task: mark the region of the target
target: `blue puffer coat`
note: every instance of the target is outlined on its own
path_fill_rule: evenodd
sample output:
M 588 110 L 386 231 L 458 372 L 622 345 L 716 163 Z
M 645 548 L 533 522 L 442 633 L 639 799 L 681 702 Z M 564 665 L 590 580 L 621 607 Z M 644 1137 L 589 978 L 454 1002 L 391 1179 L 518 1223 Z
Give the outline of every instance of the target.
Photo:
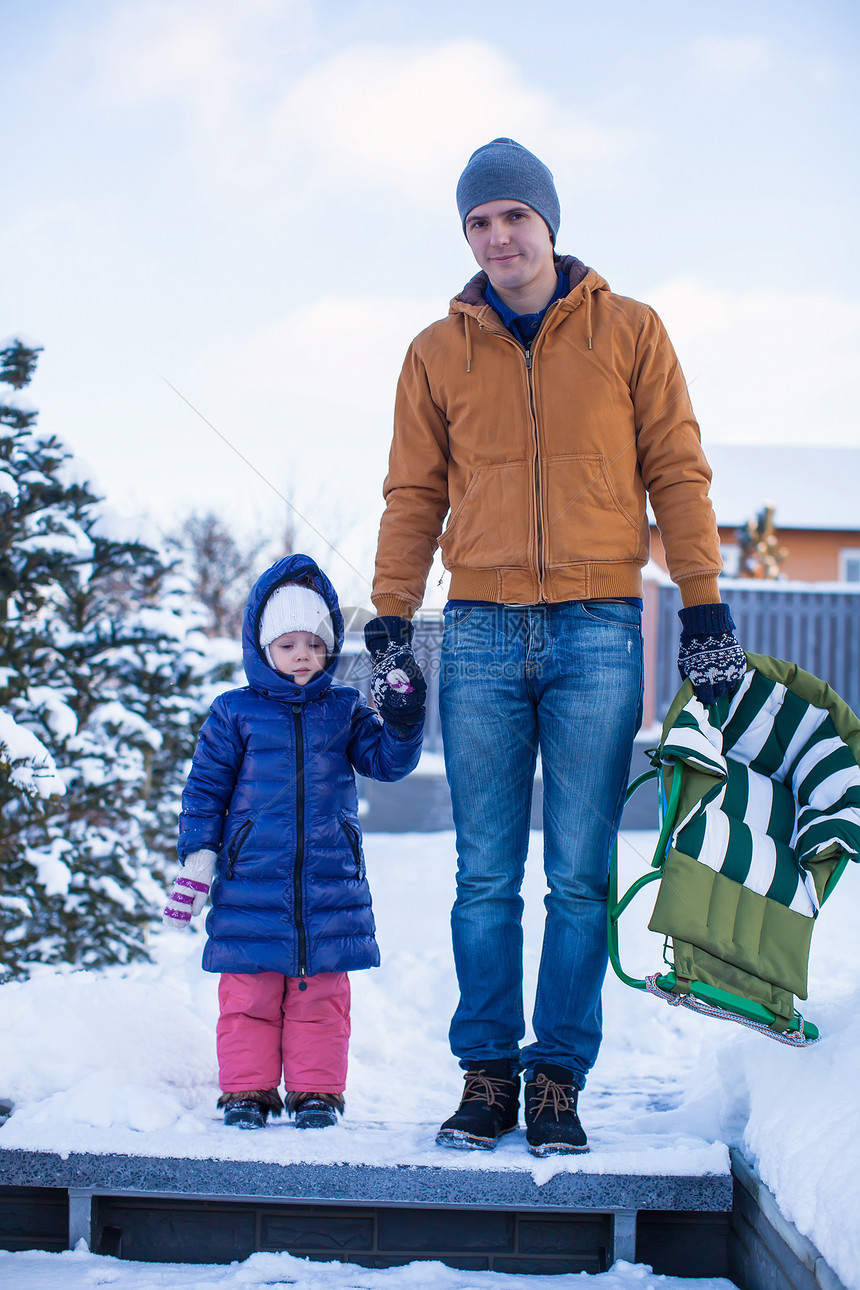
M 417 765 L 422 741 L 421 726 L 403 739 L 370 708 L 356 689 L 332 683 L 332 675 L 343 641 L 343 620 L 331 582 L 308 557 L 296 555 L 281 560 L 258 579 L 250 594 L 243 624 L 243 656 L 248 685 L 217 697 L 202 728 L 183 797 L 178 849 L 181 858 L 203 847 L 219 852 L 202 967 L 208 971 L 251 973 L 271 970 L 293 977 L 377 966 L 380 960 L 362 849 L 354 771 L 385 782 L 400 779 Z M 265 600 L 278 587 L 306 574 L 330 609 L 336 644 L 325 670 L 301 687 L 270 667 L 258 645 L 258 628 Z

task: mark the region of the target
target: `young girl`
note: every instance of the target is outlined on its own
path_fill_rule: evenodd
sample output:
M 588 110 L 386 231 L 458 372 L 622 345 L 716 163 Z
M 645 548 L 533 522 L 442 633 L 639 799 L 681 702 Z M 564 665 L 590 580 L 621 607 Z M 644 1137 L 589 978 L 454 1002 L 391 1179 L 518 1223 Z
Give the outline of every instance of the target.
M 343 639 L 343 621 L 332 584 L 308 556 L 294 555 L 281 560 L 259 578 L 251 591 L 243 621 L 243 657 L 248 686 L 218 696 L 202 729 L 183 796 L 178 851 L 184 865 L 163 915 L 166 924 L 186 926 L 212 893 L 202 968 L 220 973 L 217 1048 L 225 1124 L 247 1129 L 264 1127 L 269 1112 L 279 1116 L 283 1105 L 277 1089 L 283 1072 L 287 1108 L 300 1128 L 330 1126 L 343 1111 L 350 1023 L 349 971 L 379 965 L 379 954 L 362 849 L 354 771 L 385 782 L 400 779 L 416 766 L 422 741 L 425 684 L 418 673 L 396 697 L 396 721 L 381 719 L 353 688 L 335 684 L 333 677 Z

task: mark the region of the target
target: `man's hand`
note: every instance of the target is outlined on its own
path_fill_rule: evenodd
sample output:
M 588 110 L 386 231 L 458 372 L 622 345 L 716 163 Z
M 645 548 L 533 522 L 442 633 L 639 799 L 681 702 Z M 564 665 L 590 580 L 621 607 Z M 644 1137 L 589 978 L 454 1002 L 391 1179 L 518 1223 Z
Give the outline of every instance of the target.
M 384 720 L 407 728 L 423 723 L 426 692 L 426 683 L 412 651 L 413 624 L 407 620 L 394 616 L 373 618 L 364 628 L 366 646 L 371 656 L 372 671 L 371 692 L 377 709 Z
M 175 880 L 166 906 L 162 914 L 163 925 L 185 929 L 189 927 L 191 917 L 199 914 L 203 908 L 209 895 L 217 855 L 215 851 L 203 849 L 186 856 L 182 870 Z
M 678 663 L 682 677 L 689 678 L 700 702 L 707 707 L 728 693 L 732 693 L 746 672 L 746 657 L 735 636 L 735 626 L 727 605 L 718 603 L 683 608 L 678 612 L 682 625 Z

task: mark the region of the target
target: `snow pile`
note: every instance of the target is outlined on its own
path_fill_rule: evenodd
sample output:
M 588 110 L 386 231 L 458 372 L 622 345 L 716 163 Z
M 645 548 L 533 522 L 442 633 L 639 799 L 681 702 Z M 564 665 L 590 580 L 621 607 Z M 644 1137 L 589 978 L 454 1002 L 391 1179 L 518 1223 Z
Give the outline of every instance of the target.
M 726 1173 L 729 1145 L 741 1145 L 789 1218 L 811 1239 L 848 1287 L 860 1290 L 860 1114 L 853 1088 L 860 1052 L 859 1000 L 853 986 L 860 954 L 855 929 L 860 886 L 852 865 L 824 912 L 813 946 L 807 1014 L 823 1031 L 820 1045 L 796 1051 L 734 1026 L 708 1021 L 608 979 L 604 993 L 605 1042 L 580 1104 L 592 1149 L 585 1157 L 536 1160 L 527 1153 L 523 1130 L 508 1135 L 494 1153 L 455 1153 L 435 1147 L 434 1131 L 459 1101 L 463 1078 L 447 1047 L 447 1026 L 457 997 L 447 921 L 454 889 L 454 843 L 452 834 L 368 835 L 366 847 L 383 959 L 381 969 L 353 975 L 353 1027 L 346 1117 L 335 1129 L 302 1134 L 283 1118 L 256 1135 L 226 1130 L 214 1106 L 218 1093 L 214 1042 L 217 978 L 200 971 L 201 934 L 156 933 L 154 963 L 90 972 L 41 970 L 29 981 L 0 988 L 0 1095 L 16 1105 L 0 1134 L 0 1147 L 228 1159 L 443 1165 L 448 1168 L 528 1170 L 540 1185 L 559 1171 L 665 1174 Z M 637 977 L 661 967 L 662 940 L 645 929 L 652 899 L 646 891 L 621 921 L 624 968 Z M 526 992 L 533 991 L 544 915 L 539 833 L 534 835 L 525 886 Z M 362 1284 L 388 1286 L 493 1286 L 492 1273 L 458 1281 L 444 1268 L 433 1283 L 426 1264 L 418 1281 L 405 1279 L 407 1271 L 362 1274 Z M 623 867 L 631 878 L 648 866 L 655 835 L 630 833 L 624 840 Z M 664 1284 L 639 1269 L 623 1269 L 606 1287 Z M 229 1269 L 212 1270 L 210 1285 L 257 1285 L 253 1259 L 240 1283 Z M 304 1274 L 298 1285 L 340 1284 L 328 1267 Z M 75 1256 L 42 1256 L 68 1259 L 52 1283 L 74 1286 Z M 288 1282 L 295 1268 L 281 1262 L 277 1276 Z M 148 1282 L 118 1279 L 115 1284 L 138 1288 Z
M 142 1264 L 91 1255 L 83 1248 L 61 1254 L 23 1253 L 11 1255 L 0 1252 L 0 1284 L 14 1284 L 17 1290 L 89 1290 L 94 1285 L 109 1284 L 117 1290 L 185 1290 L 262 1290 L 266 1287 L 291 1287 L 295 1290 L 408 1290 L 548 1290 L 547 1276 L 458 1271 L 436 1262 L 424 1261 L 395 1269 L 371 1270 L 340 1262 L 309 1262 L 284 1253 L 256 1253 L 243 1262 L 227 1266 Z M 609 1272 L 591 1277 L 592 1290 L 732 1290 L 731 1282 L 721 1279 L 687 1279 L 654 1275 L 647 1267 L 618 1261 Z M 581 1290 L 587 1274 L 564 1274 L 551 1277 L 552 1290 Z
M 33 732 L 19 724 L 9 712 L 0 709 L 0 760 L 11 766 L 10 779 L 24 793 L 44 798 L 65 793 L 65 784 L 59 775 L 53 758 L 45 746 Z
M 184 990 L 176 966 L 156 980 L 124 979 L 119 971 L 103 975 L 90 972 L 43 972 L 27 983 L 11 983 L 0 990 L 0 1029 L 15 1036 L 3 1060 L 2 1086 L 16 1107 L 15 1120 L 33 1125 L 66 1124 L 74 1135 L 76 1125 L 108 1129 L 119 1126 L 147 1134 L 169 1126 L 179 1132 L 186 1107 L 195 1103 L 211 1082 L 211 1017 L 198 1018 L 190 987 Z
M 860 990 L 839 990 L 857 979 L 856 922 L 857 898 L 853 891 L 854 929 L 846 924 L 839 944 L 850 961 L 837 964 L 829 987 L 810 985 L 810 998 L 822 1001 L 829 992 L 828 1002 L 815 1005 L 814 1018 L 822 1031 L 823 1041 L 791 1059 L 791 1051 L 776 1044 L 757 1044 L 753 1038 L 728 1056 L 733 1064 L 722 1072 L 725 1084 L 740 1081 L 734 1109 L 745 1155 L 755 1163 L 759 1176 L 776 1197 L 782 1212 L 818 1248 L 845 1286 L 855 1290 L 860 1284 L 860 1108 L 856 1087 L 856 1073 L 860 1064 Z M 854 887 L 860 876 L 851 870 L 844 881 Z M 829 930 L 822 926 L 818 934 L 827 939 Z M 833 912 L 828 904 L 823 917 Z

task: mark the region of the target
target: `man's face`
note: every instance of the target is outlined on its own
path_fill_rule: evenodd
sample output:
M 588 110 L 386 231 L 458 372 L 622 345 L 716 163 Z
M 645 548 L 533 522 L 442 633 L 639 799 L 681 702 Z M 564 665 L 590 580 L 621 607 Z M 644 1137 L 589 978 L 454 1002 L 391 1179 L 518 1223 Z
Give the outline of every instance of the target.
M 512 291 L 528 287 L 540 277 L 554 271 L 552 242 L 548 226 L 539 214 L 523 203 L 506 199 L 499 199 L 475 207 L 466 217 L 465 228 L 468 241 L 479 266 L 486 272 L 495 289 Z

